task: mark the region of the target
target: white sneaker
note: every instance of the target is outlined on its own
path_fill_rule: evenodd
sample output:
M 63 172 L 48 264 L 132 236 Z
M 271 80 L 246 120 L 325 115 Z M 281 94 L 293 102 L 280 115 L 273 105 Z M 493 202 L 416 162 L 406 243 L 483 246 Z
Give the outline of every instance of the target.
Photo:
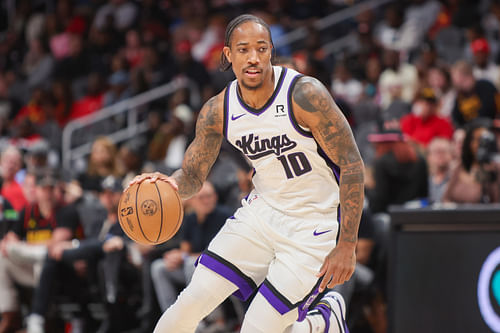
M 339 293 L 334 291 L 330 291 L 323 296 L 314 309 L 319 311 L 322 315 L 325 320 L 325 333 L 332 333 L 336 332 L 345 333 L 349 333 L 349 332 L 345 318 L 346 314 L 346 307 L 345 302 L 343 298 Z
M 43 316 L 36 314 L 32 314 L 28 316 L 27 321 L 27 333 L 45 333 L 45 331 L 44 327 L 45 321 Z

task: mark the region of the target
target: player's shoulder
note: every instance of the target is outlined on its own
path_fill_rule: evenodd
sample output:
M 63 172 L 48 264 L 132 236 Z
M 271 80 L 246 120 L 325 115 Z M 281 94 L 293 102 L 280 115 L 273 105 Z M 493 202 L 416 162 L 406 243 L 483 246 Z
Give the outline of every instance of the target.
M 332 100 L 330 92 L 320 80 L 310 76 L 302 76 L 297 81 L 293 88 L 292 94 L 292 98 L 294 105 L 307 112 L 315 112 L 328 106 Z
M 202 108 L 202 112 L 213 114 L 221 114 L 222 116 L 224 105 L 224 98 L 225 92 L 227 88 L 224 88 L 222 91 L 208 99 L 205 103 Z
M 294 98 L 296 94 L 299 98 L 302 94 L 307 93 L 328 92 L 328 90 L 323 83 L 319 80 L 311 76 L 303 75 L 298 77 L 297 81 L 294 86 L 293 90 Z

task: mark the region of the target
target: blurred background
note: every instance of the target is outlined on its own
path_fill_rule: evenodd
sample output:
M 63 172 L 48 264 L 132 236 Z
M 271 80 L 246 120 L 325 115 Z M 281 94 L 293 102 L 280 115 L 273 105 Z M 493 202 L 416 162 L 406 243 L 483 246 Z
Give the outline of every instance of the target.
M 348 303 L 348 322 L 351 333 L 414 332 L 500 332 L 500 133 L 500 0 L 283 0 L 269 1 L 247 0 L 1 0 L 0 5 L 0 312 L 0 332 L 148 332 L 192 276 L 193 262 L 252 187 L 250 164 L 226 142 L 203 190 L 185 203 L 186 214 L 182 229 L 174 239 L 157 246 L 141 246 L 128 240 L 117 223 L 117 204 L 124 185 L 141 172 L 159 171 L 168 174 L 180 167 L 185 149 L 194 137 L 194 126 L 200 106 L 234 79 L 233 73 L 219 71 L 226 24 L 240 13 L 251 13 L 264 19 L 270 26 L 275 48 L 274 64 L 291 67 L 324 83 L 350 123 L 366 166 L 366 204 L 360 228 L 356 271 L 350 282 L 338 287 Z M 197 332 L 238 332 L 247 305 L 231 297 L 200 324 Z

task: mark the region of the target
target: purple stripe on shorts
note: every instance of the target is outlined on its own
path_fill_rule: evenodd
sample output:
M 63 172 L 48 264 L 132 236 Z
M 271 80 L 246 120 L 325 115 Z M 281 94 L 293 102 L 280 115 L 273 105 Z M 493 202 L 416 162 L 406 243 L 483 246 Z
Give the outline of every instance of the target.
M 307 297 L 307 299 L 298 306 L 298 317 L 297 321 L 299 321 L 299 322 L 304 320 L 311 305 L 315 300 L 317 297 L 319 293 L 319 287 L 315 287 L 314 291 Z
M 236 285 L 239 289 L 234 294 L 235 296 L 244 301 L 248 299 L 253 292 L 253 287 L 242 277 L 240 275 L 224 264 L 206 254 L 203 254 L 198 262 L 202 264 L 206 267 L 217 273 Z
M 270 304 L 282 315 L 290 311 L 291 309 L 284 303 L 270 290 L 266 284 L 262 284 L 260 288 L 259 287 L 259 291 L 269 303 Z

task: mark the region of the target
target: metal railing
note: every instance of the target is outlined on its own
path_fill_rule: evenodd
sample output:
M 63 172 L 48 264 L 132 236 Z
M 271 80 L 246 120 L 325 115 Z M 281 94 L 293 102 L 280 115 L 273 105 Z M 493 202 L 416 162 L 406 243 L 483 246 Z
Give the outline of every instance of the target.
M 71 170 L 73 161 L 81 158 L 89 154 L 94 139 L 84 143 L 73 145 L 73 137 L 78 131 L 107 120 L 126 112 L 127 123 L 126 127 L 117 130 L 111 133 L 103 133 L 111 140 L 116 143 L 124 141 L 144 132 L 148 129 L 147 119 L 139 121 L 138 114 L 138 108 L 148 103 L 169 95 L 182 88 L 189 88 L 191 92 L 195 91 L 193 83 L 185 79 L 177 79 L 166 84 L 131 98 L 102 109 L 88 116 L 83 117 L 70 122 L 65 126 L 62 137 L 62 165 L 65 170 Z M 395 0 L 368 0 L 344 9 L 317 20 L 313 24 L 314 28 L 320 31 L 351 18 L 366 10 L 375 8 Z M 283 35 L 275 41 L 275 47 L 278 47 L 291 44 L 307 37 L 308 31 L 306 27 L 301 27 Z M 334 53 L 348 44 L 352 36 L 347 35 L 330 42 L 324 46 L 328 54 Z M 197 97 L 199 102 L 199 95 L 191 94 Z
M 188 80 L 184 78 L 178 78 L 168 83 L 112 105 L 87 116 L 69 122 L 64 128 L 62 136 L 62 165 L 65 170 L 71 170 L 73 161 L 83 157 L 89 154 L 93 140 L 73 146 L 74 136 L 80 130 L 90 129 L 92 125 L 104 122 L 122 114 L 126 113 L 127 122 L 126 127 L 118 129 L 112 133 L 98 133 L 95 135 L 106 135 L 109 139 L 115 143 L 124 141 L 145 132 L 148 128 L 147 119 L 143 120 L 139 120 L 139 108 L 153 101 L 167 96 L 183 88 L 188 88 L 193 91 L 193 84 Z
M 333 13 L 317 20 L 313 23 L 313 27 L 317 30 L 320 31 L 339 23 L 356 16 L 357 15 L 366 10 L 375 8 L 393 1 L 395 0 L 368 0 Z M 276 48 L 283 46 L 288 45 L 307 37 L 308 33 L 308 29 L 305 27 L 300 27 L 281 36 L 273 42 Z

